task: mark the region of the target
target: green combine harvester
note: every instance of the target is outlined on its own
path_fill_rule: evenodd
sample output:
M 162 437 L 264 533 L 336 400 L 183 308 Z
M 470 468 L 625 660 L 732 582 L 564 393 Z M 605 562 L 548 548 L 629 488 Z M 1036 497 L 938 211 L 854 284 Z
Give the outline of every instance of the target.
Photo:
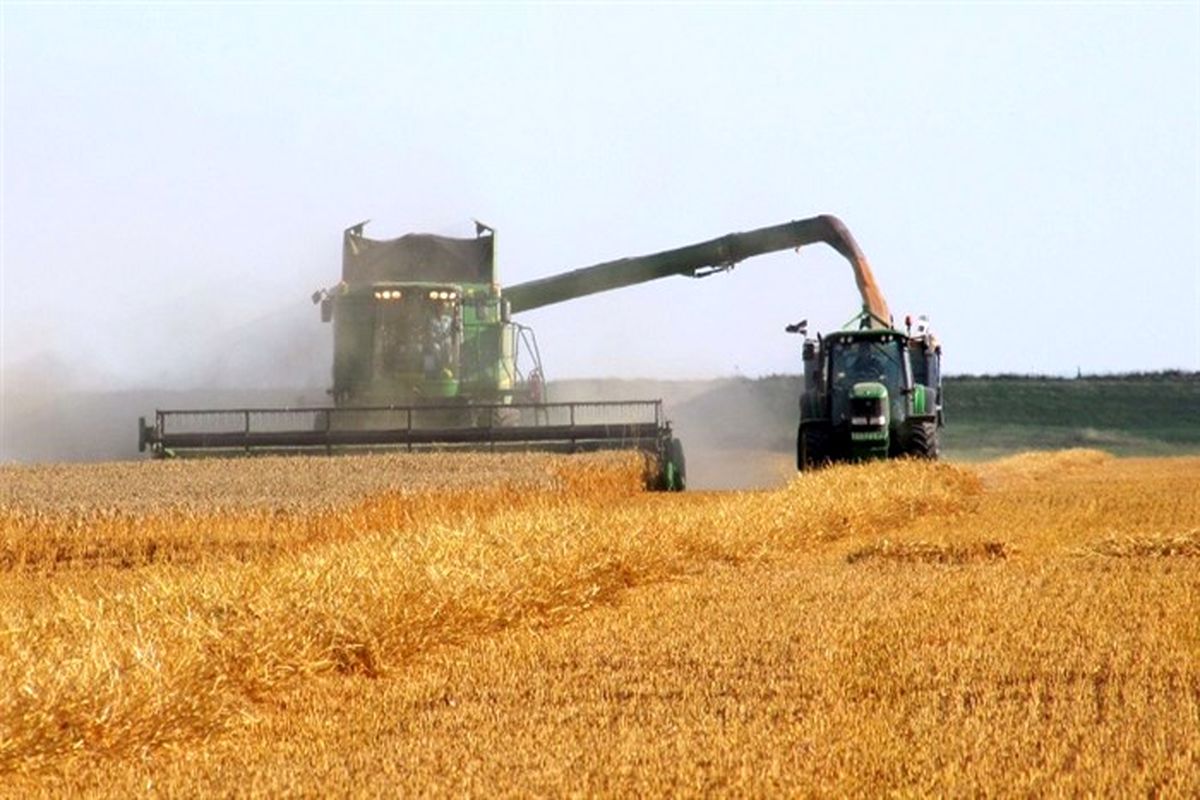
M 850 260 L 863 301 L 865 325 L 805 345 L 806 376 L 813 358 L 831 360 L 835 342 L 865 341 L 882 353 L 896 353 L 900 368 L 845 389 L 837 374 L 813 365 L 798 447 L 803 468 L 837 459 L 895 455 L 904 448 L 866 444 L 864 431 L 878 437 L 878 424 L 868 430 L 841 412 L 884 400 L 884 428 L 905 437 L 913 422 L 926 416 L 911 411 L 919 396 L 911 366 L 909 338 L 882 326 L 888 312 L 865 259 L 842 222 L 827 214 L 640 257 L 620 259 L 501 289 L 496 275 L 494 230 L 478 222 L 474 239 L 412 233 L 390 241 L 366 238 L 363 222 L 344 231 L 341 281 L 312 295 L 324 322 L 332 323 L 334 342 L 332 404 L 324 407 L 156 411 L 153 423 L 139 420 L 139 447 L 158 457 L 238 452 L 347 452 L 388 448 L 582 451 L 604 449 L 635 449 L 647 453 L 649 486 L 676 491 L 686 486 L 684 452 L 657 400 L 557 403 L 549 401 L 536 336 L 512 317 L 520 312 L 674 275 L 704 277 L 728 270 L 744 259 L 822 241 Z M 940 424 L 940 391 L 929 400 Z

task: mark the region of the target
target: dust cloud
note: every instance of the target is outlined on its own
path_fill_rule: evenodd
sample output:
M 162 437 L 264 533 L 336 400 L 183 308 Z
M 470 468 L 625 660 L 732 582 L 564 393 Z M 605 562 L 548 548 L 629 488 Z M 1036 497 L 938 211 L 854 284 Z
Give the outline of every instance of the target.
M 5 366 L 0 394 L 0 462 L 98 461 L 137 458 L 137 417 L 151 417 L 156 409 L 308 406 L 325 404 L 332 353 L 332 332 L 308 303 L 282 306 L 265 315 L 213 331 L 212 316 L 200 309 L 174 320 L 174 329 L 190 332 L 185 336 L 150 336 L 110 370 L 52 351 Z M 551 382 L 546 397 L 552 401 L 660 399 L 686 454 L 689 488 L 710 489 L 770 487 L 784 482 L 793 472 L 798 380 L 790 378 L 686 380 L 580 379 Z
M 795 473 L 795 435 L 798 419 L 799 377 L 774 376 L 760 379 L 734 378 L 665 381 L 661 380 L 592 379 L 551 382 L 547 393 L 550 401 L 623 400 L 664 400 L 664 411 L 684 449 L 689 489 L 742 489 L 778 487 Z
M 99 461 L 137 457 L 137 419 L 161 408 L 208 408 L 324 404 L 332 348 L 330 332 L 307 301 L 301 307 L 296 305 L 222 329 L 213 330 L 216 316 L 199 307 L 182 319 L 175 317 L 173 329 L 190 331 L 189 335 L 157 335 L 147 329 L 139 342 L 124 347 L 102 368 L 78 355 L 49 350 L 4 366 L 0 395 L 0 462 Z

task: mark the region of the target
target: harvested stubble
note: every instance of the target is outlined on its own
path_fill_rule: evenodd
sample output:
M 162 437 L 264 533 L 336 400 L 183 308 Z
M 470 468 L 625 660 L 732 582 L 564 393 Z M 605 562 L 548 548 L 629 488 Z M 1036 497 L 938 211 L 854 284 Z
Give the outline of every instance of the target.
M 628 456 L 569 463 L 545 489 L 485 489 L 421 495 L 415 513 L 413 497 L 388 494 L 363 500 L 316 543 L 294 536 L 266 550 L 270 557 L 236 561 L 221 557 L 197 560 L 188 570 L 170 564 L 146 567 L 140 581 L 111 592 L 87 580 L 88 570 L 58 574 L 39 593 L 27 584 L 37 576 L 9 573 L 9 586 L 26 582 L 16 601 L 0 605 L 0 685 L 13 688 L 0 702 L 0 769 L 37 769 L 71 753 L 114 754 L 216 730 L 250 711 L 252 703 L 306 676 L 339 671 L 377 675 L 431 649 L 519 623 L 541 625 L 563 621 L 633 585 L 669 577 L 714 560 L 734 562 L 771 555 L 931 513 L 963 509 L 979 490 L 976 478 L 955 468 L 913 465 L 821 474 L 795 481 L 787 490 L 754 495 L 696 496 L 683 506 L 668 497 L 647 497 L 635 504 L 621 502 L 641 483 L 641 459 Z M 202 538 L 204 516 L 175 521 Z M 318 524 L 303 530 L 322 530 L 332 519 L 317 511 Z M 246 510 L 253 525 L 263 522 L 257 509 Z M 146 521 L 161 526 L 162 517 L 148 511 Z

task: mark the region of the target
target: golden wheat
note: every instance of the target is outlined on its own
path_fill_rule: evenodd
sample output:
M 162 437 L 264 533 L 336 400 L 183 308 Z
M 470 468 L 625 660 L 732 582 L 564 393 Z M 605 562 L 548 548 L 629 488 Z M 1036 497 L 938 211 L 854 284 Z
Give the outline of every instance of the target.
M 1200 460 L 1123 461 L 1079 451 L 1020 457 L 971 469 L 924 463 L 871 464 L 803 475 L 779 491 L 671 496 L 639 494 L 637 461 L 588 462 L 535 486 L 429 492 L 414 515 L 389 490 L 359 496 L 340 533 L 319 535 L 326 522 L 239 557 L 194 551 L 187 564 L 141 560 L 128 570 L 82 559 L 68 570 L 12 569 L 0 575 L 0 703 L 0 757 L 14 791 L 214 793 L 641 793 L 1170 793 L 1200 792 L 1200 565 L 1194 547 L 1200 524 Z M 308 521 L 332 512 L 314 504 Z
M 243 704 L 301 676 L 341 670 L 376 674 L 421 652 L 524 620 L 561 621 L 628 586 L 681 572 L 692 564 L 717 559 L 735 561 L 956 505 L 976 488 L 971 478 L 953 469 L 911 466 L 899 482 L 891 472 L 865 470 L 842 478 L 832 473 L 796 482 L 792 491 L 745 497 L 701 497 L 683 508 L 667 501 L 631 507 L 613 506 L 639 479 L 638 461 L 609 459 L 594 469 L 574 464 L 569 491 L 482 493 L 478 504 L 460 494 L 428 495 L 415 519 L 403 498 L 371 499 L 336 520 L 349 534 L 326 535 L 324 544 L 286 553 L 275 547 L 269 560 L 198 562 L 186 570 L 166 565 L 142 582 L 114 593 L 64 580 L 47 593 L 26 591 L 0 609 L 4 661 L 0 683 L 19 690 L 0 706 L 0 768 L 31 768 L 74 750 L 109 752 L 162 743 L 221 725 Z M 151 514 L 146 520 L 155 532 L 163 519 Z M 315 528 L 332 522 L 318 513 Z M 251 510 L 249 524 L 263 521 Z
M 0 570 L 123 569 L 155 563 L 189 563 L 208 558 L 234 558 L 239 560 L 355 536 L 363 530 L 410 527 L 424 520 L 450 521 L 508 507 L 516 496 L 533 491 L 570 492 L 586 484 L 590 491 L 611 491 L 618 495 L 640 490 L 640 462 L 634 455 L 609 453 L 567 458 L 525 454 L 464 454 L 382 455 L 339 458 L 260 458 L 232 461 L 220 460 L 0 468 L 5 493 L 0 502 Z

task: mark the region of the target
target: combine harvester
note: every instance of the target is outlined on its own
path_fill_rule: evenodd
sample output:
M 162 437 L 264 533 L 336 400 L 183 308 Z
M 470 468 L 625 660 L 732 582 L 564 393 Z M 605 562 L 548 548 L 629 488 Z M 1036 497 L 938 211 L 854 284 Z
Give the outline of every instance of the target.
M 344 232 L 342 281 L 313 295 L 323 321 L 333 323 L 334 346 L 332 405 L 321 407 L 157 411 L 152 424 L 139 419 L 139 449 L 157 457 L 264 452 L 343 452 L 389 448 L 577 451 L 632 448 L 648 454 L 648 485 L 675 491 L 685 486 L 684 454 L 658 401 L 548 403 L 536 337 L 531 329 L 513 320 L 516 313 L 674 275 L 704 277 L 730 269 L 743 259 L 823 241 L 850 260 L 863 301 L 860 329 L 805 342 L 806 387 L 798 449 L 802 469 L 831 460 L 911 452 L 912 428 L 929 415 L 913 412 L 920 397 L 913 377 L 936 376 L 937 349 L 929 336 L 912 337 L 889 328 L 887 308 L 865 259 L 843 224 L 832 216 L 818 216 L 640 257 L 616 260 L 501 289 L 494 264 L 494 231 L 479 223 L 473 240 L 414 233 L 390 241 L 365 238 L 362 223 Z M 854 343 L 896 364 L 844 392 L 839 371 Z M 911 353 L 928 353 L 934 370 L 914 373 L 909 363 Z M 882 447 L 879 430 L 896 439 Z

